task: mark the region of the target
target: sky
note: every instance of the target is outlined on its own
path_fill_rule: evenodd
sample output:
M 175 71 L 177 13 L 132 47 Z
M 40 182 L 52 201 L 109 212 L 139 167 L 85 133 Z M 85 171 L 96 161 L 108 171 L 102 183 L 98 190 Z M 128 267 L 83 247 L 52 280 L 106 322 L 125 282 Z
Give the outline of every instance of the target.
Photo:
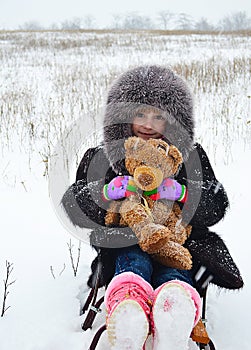
M 83 17 L 90 14 L 96 18 L 96 22 L 100 25 L 109 25 L 112 21 L 112 15 L 118 13 L 137 12 L 141 14 L 155 17 L 158 12 L 163 10 L 175 13 L 185 13 L 192 16 L 196 20 L 205 17 L 213 24 L 225 16 L 230 15 L 235 12 L 241 11 L 245 11 L 250 18 L 251 16 L 251 0 L 230 0 L 226 1 L 212 0 L 208 1 L 196 0 L 167 0 L 141 1 L 129 0 L 125 1 L 111 0 L 102 1 L 94 0 L 90 1 L 84 0 L 8 0 L 0 0 L 0 29 L 15 29 L 25 23 L 35 21 L 43 26 L 47 26 L 53 23 L 60 23 L 66 20 L 71 20 L 76 17 Z

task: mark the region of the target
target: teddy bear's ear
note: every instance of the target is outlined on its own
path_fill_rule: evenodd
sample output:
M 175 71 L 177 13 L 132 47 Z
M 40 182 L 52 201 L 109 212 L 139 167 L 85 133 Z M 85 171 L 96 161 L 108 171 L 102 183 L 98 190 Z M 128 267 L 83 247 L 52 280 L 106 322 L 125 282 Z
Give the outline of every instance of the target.
M 169 148 L 169 150 L 168 155 L 173 158 L 174 162 L 174 167 L 175 169 L 173 170 L 175 174 L 178 170 L 179 166 L 183 161 L 182 154 L 180 152 L 175 146 L 171 145 Z
M 142 139 L 138 137 L 134 136 L 133 136 L 131 137 L 130 137 L 126 140 L 125 141 L 124 146 L 126 151 L 130 151 L 130 150 L 134 151 L 139 149 L 143 147 L 145 147 L 144 146 L 146 142 Z

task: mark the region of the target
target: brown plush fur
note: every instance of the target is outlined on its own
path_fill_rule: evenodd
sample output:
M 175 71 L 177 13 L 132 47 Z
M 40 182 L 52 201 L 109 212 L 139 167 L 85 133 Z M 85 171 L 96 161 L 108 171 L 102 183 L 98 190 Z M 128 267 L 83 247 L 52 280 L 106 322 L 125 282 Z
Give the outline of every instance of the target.
M 176 268 L 183 269 L 191 269 L 192 265 L 192 259 L 188 250 L 182 246 L 191 232 L 191 226 L 184 226 L 179 205 L 171 201 L 163 200 L 154 201 L 148 196 L 143 196 L 138 192 L 137 194 L 129 197 L 122 201 L 113 201 L 111 204 L 106 216 L 106 225 L 110 226 L 116 224 L 130 227 L 134 232 L 138 240 L 141 249 L 151 254 L 156 260 L 165 265 Z M 159 186 L 164 178 L 173 176 L 177 171 L 182 162 L 182 158 L 181 154 L 175 146 L 170 146 L 162 140 L 158 139 L 150 139 L 147 141 L 137 137 L 130 137 L 125 142 L 125 151 L 126 157 L 125 162 L 128 172 L 132 175 L 137 186 L 142 191 L 149 191 Z

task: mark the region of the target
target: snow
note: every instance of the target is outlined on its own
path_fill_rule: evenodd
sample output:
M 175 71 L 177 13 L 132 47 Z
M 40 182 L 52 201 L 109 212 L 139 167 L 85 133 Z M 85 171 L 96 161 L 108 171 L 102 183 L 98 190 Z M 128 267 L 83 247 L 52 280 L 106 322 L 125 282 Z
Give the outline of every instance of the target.
M 72 238 L 75 250 L 79 244 L 66 231 L 58 220 L 49 199 L 46 182 L 44 179 L 36 184 L 32 191 L 26 192 L 21 185 L 17 188 L 2 187 L 0 207 L 1 217 L 1 244 L 0 248 L 1 264 L 1 276 L 3 280 L 6 259 L 14 264 L 12 279 L 17 281 L 10 287 L 7 302 L 11 307 L 0 321 L 0 328 L 1 350 L 13 350 L 17 348 L 24 350 L 46 350 L 55 349 L 68 350 L 73 348 L 77 350 L 87 349 L 95 332 L 104 320 L 104 307 L 102 313 L 98 315 L 93 330 L 82 331 L 81 326 L 84 316 L 79 316 L 80 306 L 87 294 L 86 280 L 89 274 L 90 261 L 95 254 L 86 243 L 82 243 L 80 268 L 75 278 L 72 270 L 68 253 L 67 242 Z M 244 152 L 241 144 L 235 146 L 234 162 L 226 166 L 222 165 L 218 170 L 228 191 L 231 203 L 231 207 L 224 220 L 215 228 L 224 238 L 243 275 L 245 286 L 243 290 L 238 292 L 220 291 L 215 287 L 210 287 L 208 299 L 208 331 L 218 348 L 224 350 L 235 350 L 241 345 L 243 350 L 249 350 L 249 331 L 248 313 L 251 308 L 250 296 L 251 282 L 248 259 L 250 239 L 248 226 L 246 220 L 249 216 L 249 197 L 246 182 L 246 173 L 251 169 L 247 167 L 247 160 L 251 155 L 250 149 Z M 109 349 L 106 342 L 106 335 L 104 334 L 97 349 Z M 55 280 L 50 271 L 51 265 L 55 275 Z M 66 264 L 65 270 L 60 274 Z M 2 297 L 3 287 L 0 295 Z
M 129 349 L 134 350 L 140 349 L 144 343 L 149 331 L 149 323 L 147 318 L 144 312 L 137 302 L 133 300 L 125 300 L 116 307 L 109 320 L 107 332 L 109 335 L 109 341 L 112 345 L 112 350 L 125 350 Z M 135 327 L 139 328 L 138 325 L 142 325 L 135 335 Z M 129 318 L 132 322 L 127 322 Z
M 176 285 L 168 285 L 162 289 L 156 298 L 153 308 L 154 323 L 156 327 L 156 333 L 154 339 L 154 343 L 159 344 L 156 348 L 160 350 L 171 349 L 182 349 L 187 350 L 187 339 L 188 339 L 193 326 L 196 309 L 188 293 L 184 292 L 184 289 Z M 167 340 L 166 337 L 167 333 L 169 334 Z
M 41 61 L 40 50 L 29 53 L 28 40 L 23 33 L 12 33 L 0 42 L 3 47 L 10 47 L 12 54 L 1 57 L 4 74 L 0 76 L 1 90 L 5 96 L 3 112 L 11 114 L 10 123 L 2 123 L 1 140 L 10 140 L 10 145 L 6 147 L 5 141 L 1 143 L 0 189 L 1 193 L 0 210 L 1 216 L 0 279 L 5 279 L 5 261 L 13 262 L 13 271 L 10 277 L 14 282 L 9 288 L 6 305 L 10 307 L 0 319 L 0 350 L 71 350 L 87 350 L 96 331 L 105 321 L 105 309 L 97 317 L 93 329 L 85 332 L 80 328 L 85 316 L 80 316 L 80 310 L 88 292 L 86 281 L 90 271 L 90 263 L 96 253 L 84 242 L 81 246 L 80 266 L 75 277 L 72 268 L 67 244 L 71 240 L 74 246 L 74 262 L 77 258 L 78 240 L 71 235 L 58 217 L 51 199 L 48 186 L 46 158 L 53 155 L 52 141 L 59 135 L 65 135 L 61 130 L 79 117 L 79 107 L 84 100 L 78 100 L 73 91 L 73 106 L 69 96 L 64 97 L 62 91 L 68 87 L 61 79 L 61 73 L 66 72 L 66 66 L 77 62 L 91 70 L 76 70 L 76 78 L 80 73 L 80 81 L 86 79 L 94 67 L 100 75 L 96 75 L 97 86 L 92 74 L 92 84 L 88 87 L 82 84 L 76 87 L 96 96 L 100 104 L 107 85 L 107 76 L 111 75 L 108 65 L 113 68 L 112 75 L 131 65 L 150 62 L 147 54 L 154 42 L 159 46 L 154 55 L 155 63 L 166 63 L 166 57 L 170 56 L 171 63 L 179 63 L 182 56 L 188 61 L 209 59 L 214 55 L 230 59 L 247 55 L 247 39 L 240 37 L 230 39 L 232 46 L 228 49 L 229 41 L 224 37 L 193 38 L 193 46 L 185 36 L 165 38 L 160 42 L 155 38 L 145 41 L 142 48 L 146 53 L 142 55 L 137 45 L 138 39 L 129 35 L 120 38 L 122 43 L 121 50 L 110 44 L 113 36 L 107 36 L 107 46 L 100 56 L 95 54 L 97 47 L 89 45 L 84 52 L 81 48 L 57 51 L 56 44 L 61 47 L 69 38 L 58 34 L 59 42 L 55 40 L 56 34 L 50 33 L 52 46 L 47 52 L 44 69 L 39 66 Z M 213 286 L 209 288 L 207 308 L 208 332 L 219 350 L 249 350 L 249 322 L 251 279 L 248 257 L 251 243 L 248 218 L 250 214 L 250 202 L 249 177 L 251 153 L 250 142 L 250 103 L 246 100 L 250 93 L 250 85 L 246 76 L 242 87 L 238 78 L 227 91 L 218 87 L 211 94 L 207 91 L 204 95 L 198 92 L 196 106 L 198 121 L 196 125 L 197 138 L 208 152 L 218 179 L 227 190 L 231 206 L 224 220 L 212 228 L 222 236 L 242 273 L 245 284 L 243 290 L 232 292 L 219 289 Z M 219 91 L 223 97 L 226 93 L 229 107 L 227 122 L 222 119 L 212 125 L 210 118 L 225 113 Z M 28 137 L 23 131 L 21 117 L 23 111 L 30 117 L 26 121 L 37 136 L 36 140 Z M 64 124 L 58 119 L 48 128 L 48 116 L 56 114 L 63 116 Z M 24 56 L 15 53 L 15 40 L 21 40 L 24 50 Z M 107 337 L 103 334 L 97 349 L 108 350 Z M 86 110 L 96 108 L 95 99 L 89 98 L 85 105 Z M 11 88 L 16 105 L 7 104 L 6 99 Z M 67 179 L 60 179 L 63 187 L 77 168 L 74 163 Z M 127 56 L 122 48 L 135 45 Z M 86 40 L 95 41 L 96 35 L 86 34 Z M 72 33 L 71 42 L 78 41 L 77 33 Z M 0 307 L 2 303 L 3 283 L 0 287 Z M 79 161 L 79 156 L 71 150 L 75 157 L 74 162 Z M 7 68 L 7 62 L 19 62 Z M 44 34 L 38 34 L 37 38 L 42 40 Z M 182 48 L 183 42 L 187 44 L 187 49 Z M 30 105 L 25 105 L 24 95 Z M 150 350 L 150 339 L 146 347 Z M 234 119 L 234 112 L 240 119 Z M 20 95 L 14 95 L 19 89 Z M 189 347 L 194 350 L 194 343 Z M 68 120 L 68 114 L 73 118 Z M 99 290 L 100 295 L 105 291 Z

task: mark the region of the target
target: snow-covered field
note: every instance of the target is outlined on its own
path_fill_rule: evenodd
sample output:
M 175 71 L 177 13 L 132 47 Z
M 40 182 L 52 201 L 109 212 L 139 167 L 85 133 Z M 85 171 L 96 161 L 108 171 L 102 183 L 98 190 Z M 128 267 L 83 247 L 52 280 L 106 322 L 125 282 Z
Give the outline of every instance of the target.
M 138 33 L 59 32 L 0 32 L 0 145 L 1 233 L 0 256 L 0 280 L 6 279 L 6 260 L 14 265 L 9 281 L 15 281 L 8 289 L 6 306 L 11 306 L 0 320 L 0 350 L 7 350 L 83 350 L 87 349 L 96 330 L 104 320 L 104 311 L 98 317 L 93 330 L 82 331 L 83 316 L 79 316 L 80 306 L 87 294 L 86 279 L 89 274 L 90 261 L 96 255 L 84 241 L 81 245 L 80 265 L 75 277 L 71 264 L 69 250 L 70 239 L 73 246 L 73 257 L 76 264 L 79 244 L 59 217 L 58 200 L 65 189 L 74 179 L 77 164 L 83 151 L 82 144 L 87 145 L 98 142 L 102 109 L 109 84 L 117 74 L 133 66 L 148 63 L 172 65 L 175 70 L 186 78 L 195 94 L 196 138 L 208 152 L 218 178 L 224 185 L 228 193 L 231 206 L 224 220 L 213 228 L 223 237 L 243 275 L 245 286 L 240 292 L 219 291 L 216 287 L 210 286 L 208 301 L 208 332 L 219 350 L 249 350 L 249 323 L 251 280 L 248 261 L 250 238 L 250 230 L 248 225 L 250 192 L 249 177 L 251 153 L 251 87 L 250 36 L 208 35 L 162 35 L 144 32 Z M 108 350 L 105 334 L 101 339 L 98 349 Z M 4 290 L 2 282 L 0 289 L 0 309 L 2 306 Z M 86 239 L 88 232 L 81 236 Z

